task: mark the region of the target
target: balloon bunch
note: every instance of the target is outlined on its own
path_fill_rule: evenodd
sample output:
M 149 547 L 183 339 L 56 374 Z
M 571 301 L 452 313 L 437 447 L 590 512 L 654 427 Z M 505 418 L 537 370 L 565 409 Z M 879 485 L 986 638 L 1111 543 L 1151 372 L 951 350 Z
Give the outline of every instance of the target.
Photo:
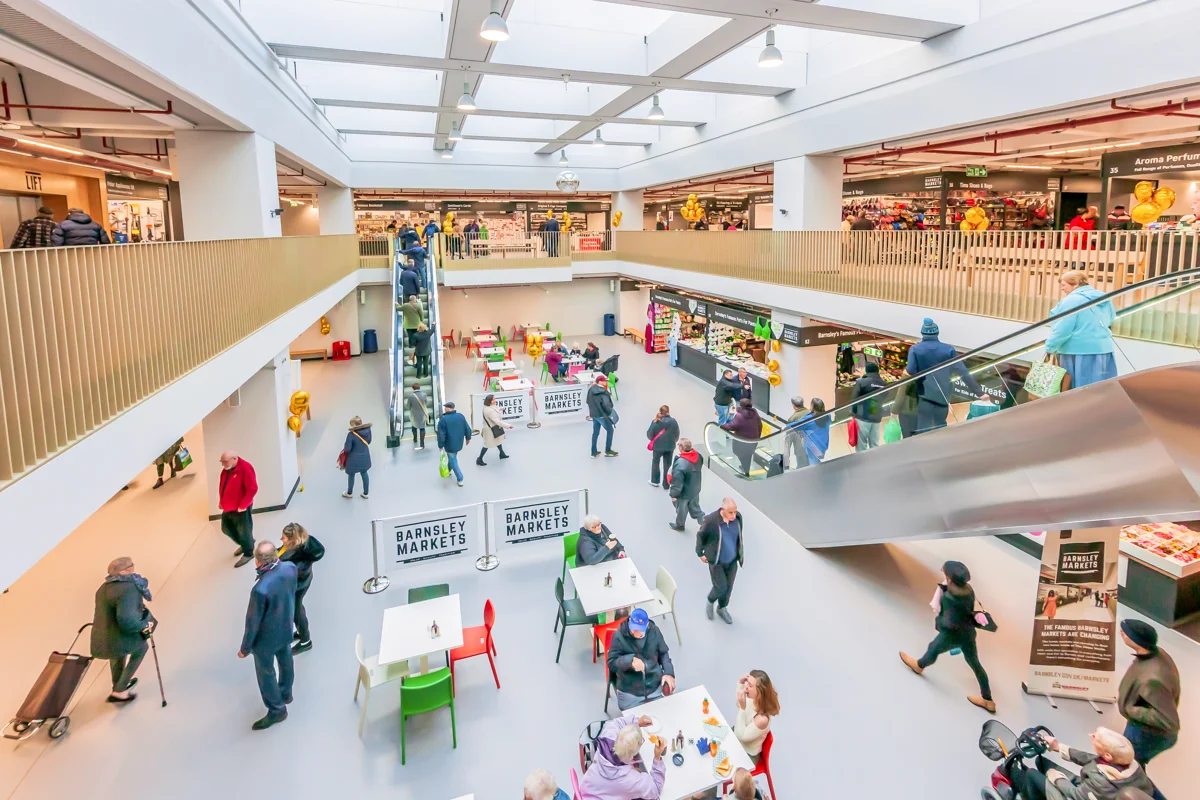
M 770 320 L 757 316 L 754 329 L 754 336 L 768 342 L 771 338 Z
M 298 391 L 293 393 L 289 401 L 289 411 L 291 415 L 287 420 L 287 424 L 290 430 L 299 438 L 302 425 L 302 415 L 309 413 L 309 407 L 310 395 L 304 391 Z
M 612 221 L 614 227 L 619 227 L 622 219 L 623 212 L 619 210 L 613 214 Z
M 331 331 L 331 326 L 327 318 L 328 317 L 323 316 L 320 320 L 320 331 L 322 335 L 329 335 Z
M 960 229 L 964 231 L 982 231 L 987 229 L 990 225 L 990 221 L 986 213 L 982 207 L 974 206 L 967 210 L 962 221 L 960 223 Z
M 686 203 L 680 207 L 681 214 L 686 221 L 691 222 L 697 222 L 704 217 L 704 209 L 699 205 L 697 195 L 689 193 Z
M 443 233 L 448 234 L 453 233 L 453 227 L 456 216 L 454 212 L 447 212 L 443 226 Z
M 1150 181 L 1141 181 L 1135 185 L 1134 196 L 1139 202 L 1130 212 L 1130 216 L 1137 224 L 1146 225 L 1154 222 L 1175 202 L 1176 194 L 1174 190 L 1169 187 L 1154 188 L 1154 184 Z
M 527 354 L 535 359 L 543 354 L 542 343 L 542 337 L 539 335 L 526 335 L 526 346 Z

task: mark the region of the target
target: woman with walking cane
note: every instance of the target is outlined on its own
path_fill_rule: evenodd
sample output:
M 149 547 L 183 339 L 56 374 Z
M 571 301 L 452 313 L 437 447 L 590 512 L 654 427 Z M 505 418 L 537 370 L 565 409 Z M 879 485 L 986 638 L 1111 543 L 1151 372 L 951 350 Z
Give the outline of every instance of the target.
M 120 556 L 109 564 L 105 581 L 96 593 L 94 618 L 91 636 L 91 652 L 93 657 L 107 659 L 110 664 L 112 690 L 106 701 L 123 705 L 135 699 L 137 695 L 130 690 L 138 683 L 135 674 L 148 650 L 146 641 L 151 639 L 156 620 L 145 606 L 145 602 L 152 599 L 147 580 L 136 572 L 132 558 Z

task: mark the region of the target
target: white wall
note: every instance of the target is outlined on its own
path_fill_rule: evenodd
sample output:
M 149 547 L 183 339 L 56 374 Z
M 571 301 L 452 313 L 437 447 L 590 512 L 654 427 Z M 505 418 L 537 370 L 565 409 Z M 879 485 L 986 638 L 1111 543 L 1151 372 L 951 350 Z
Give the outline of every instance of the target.
M 355 232 L 352 192 L 349 188 L 343 188 L 331 184 L 318 189 L 319 217 L 319 234 L 324 235 L 351 234 Z
M 391 287 L 387 285 L 361 286 L 357 291 L 358 297 L 358 321 L 360 332 L 370 329 L 376 330 L 380 352 L 388 350 L 388 339 L 391 334 L 392 317 L 394 313 L 394 303 L 391 298 Z M 360 298 L 365 293 L 365 304 Z
M 534 322 L 543 323 L 548 322 L 555 331 L 561 332 L 570 344 L 572 337 L 594 336 L 603 331 L 603 314 L 617 312 L 617 300 L 609 287 L 616 279 L 597 279 L 593 278 L 540 286 L 523 286 L 468 289 L 464 290 L 443 288 L 439 293 L 442 327 L 447 334 L 450 329 L 462 331 L 478 326 L 494 328 L 499 325 L 507 336 L 513 325 Z
M 312 205 L 307 203 L 297 206 L 292 206 L 284 201 L 281 205 L 286 210 L 281 218 L 281 230 L 283 236 L 299 236 L 320 235 L 320 211 Z
M 175 176 L 179 181 L 184 229 L 189 240 L 200 240 L 275 237 L 281 235 L 280 218 L 271 216 L 271 210 L 280 207 L 274 144 L 258 134 L 214 131 L 176 131 Z
M 351 355 L 358 355 L 361 351 L 361 336 L 359 318 L 358 294 L 356 290 L 344 296 L 324 314 L 330 325 L 330 334 L 321 334 L 319 318 L 305 329 L 290 345 L 291 350 L 303 350 L 324 348 L 328 356 L 332 356 L 332 342 L 344 340 L 351 342 Z M 390 332 L 389 326 L 388 333 L 380 338 L 385 345 Z
M 647 309 L 650 302 L 649 288 L 633 291 L 627 291 L 619 292 L 617 318 L 617 328 L 618 334 L 626 328 L 633 328 L 641 332 L 648 322 Z

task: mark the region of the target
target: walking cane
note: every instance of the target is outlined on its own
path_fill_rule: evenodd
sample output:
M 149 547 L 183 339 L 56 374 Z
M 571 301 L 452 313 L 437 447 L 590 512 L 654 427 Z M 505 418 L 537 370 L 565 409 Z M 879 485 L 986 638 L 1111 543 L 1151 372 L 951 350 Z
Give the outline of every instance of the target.
M 155 665 L 158 683 L 160 690 L 161 704 L 162 708 L 167 706 L 167 702 L 165 699 L 165 693 L 163 688 L 162 677 L 153 636 L 152 634 L 148 637 L 150 644 Z

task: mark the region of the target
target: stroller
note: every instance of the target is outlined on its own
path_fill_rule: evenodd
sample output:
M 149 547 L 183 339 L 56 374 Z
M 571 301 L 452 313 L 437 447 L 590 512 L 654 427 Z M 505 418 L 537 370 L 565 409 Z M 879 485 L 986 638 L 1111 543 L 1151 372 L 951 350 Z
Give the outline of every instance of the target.
M 3 737 L 20 741 L 32 737 L 45 723 L 51 723 L 47 733 L 51 739 L 58 739 L 66 733 L 69 725 L 69 717 L 65 713 L 94 658 L 89 655 L 75 654 L 71 652 L 83 631 L 93 625 L 89 622 L 81 627 L 65 653 L 53 652 L 34 685 L 17 713 L 4 728 Z

